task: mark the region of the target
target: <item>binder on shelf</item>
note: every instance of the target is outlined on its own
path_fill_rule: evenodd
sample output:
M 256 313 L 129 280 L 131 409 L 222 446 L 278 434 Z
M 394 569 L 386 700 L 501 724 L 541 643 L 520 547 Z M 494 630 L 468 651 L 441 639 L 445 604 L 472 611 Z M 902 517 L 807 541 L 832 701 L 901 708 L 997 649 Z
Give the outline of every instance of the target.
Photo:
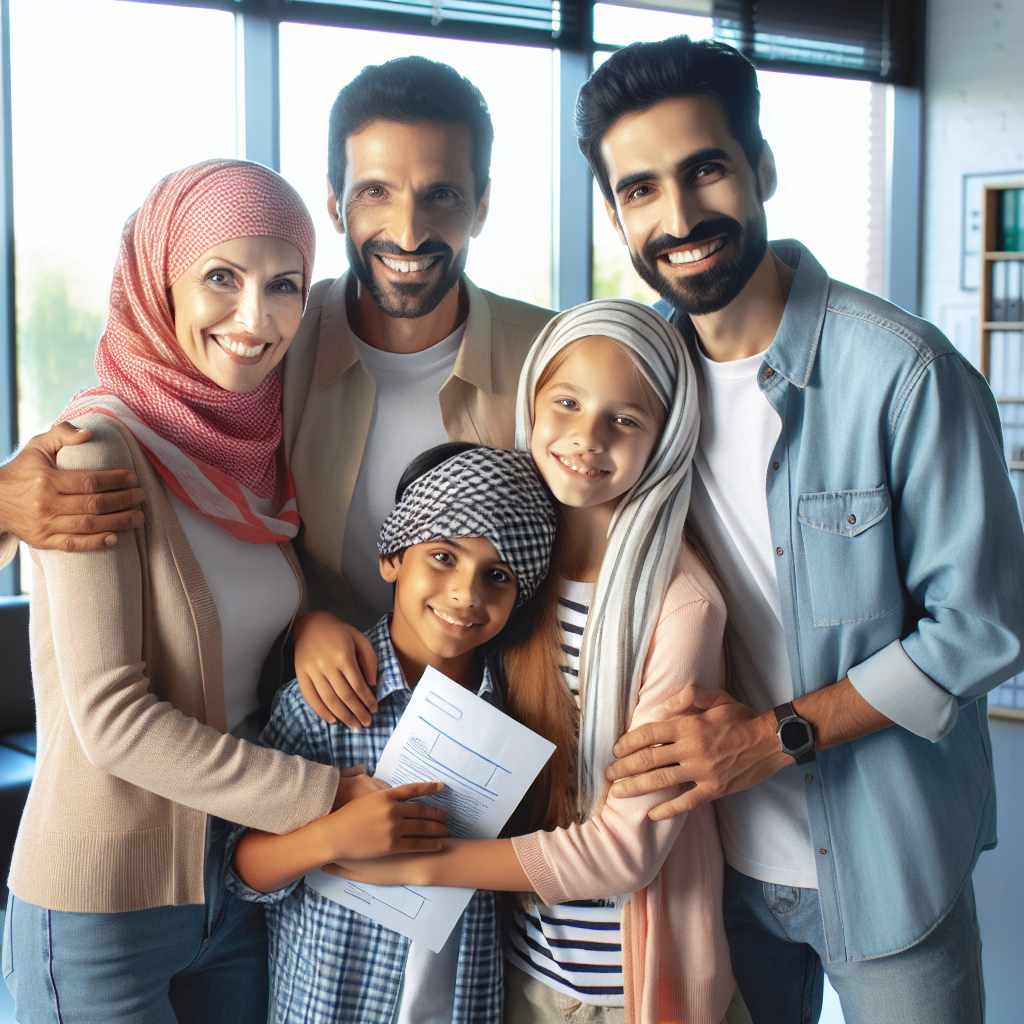
M 1003 189 L 1001 196 L 1001 212 L 998 245 L 999 251 L 1010 252 L 1022 251 L 1022 218 L 1022 198 L 1024 198 L 1024 189 Z
M 1007 262 L 1002 260 L 992 261 L 992 284 L 990 317 L 992 321 L 997 322 L 1007 321 Z
M 1007 262 L 1006 317 L 1007 321 L 1018 322 L 1024 320 L 1024 312 L 1022 312 L 1022 286 L 1024 286 L 1024 265 L 1021 261 Z

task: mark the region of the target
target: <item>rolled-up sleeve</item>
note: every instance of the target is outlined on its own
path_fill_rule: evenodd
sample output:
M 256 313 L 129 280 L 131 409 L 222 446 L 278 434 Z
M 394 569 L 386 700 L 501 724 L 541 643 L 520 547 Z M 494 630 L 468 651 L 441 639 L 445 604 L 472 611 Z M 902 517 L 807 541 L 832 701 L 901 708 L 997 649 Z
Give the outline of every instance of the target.
M 937 742 L 955 726 L 958 710 L 1024 668 L 1024 539 L 1016 499 L 1007 472 L 997 407 L 987 383 L 954 352 L 938 355 L 924 369 L 895 410 L 892 427 L 891 472 L 897 555 L 917 625 L 900 641 L 893 642 L 848 671 L 852 684 L 869 703 L 905 729 Z

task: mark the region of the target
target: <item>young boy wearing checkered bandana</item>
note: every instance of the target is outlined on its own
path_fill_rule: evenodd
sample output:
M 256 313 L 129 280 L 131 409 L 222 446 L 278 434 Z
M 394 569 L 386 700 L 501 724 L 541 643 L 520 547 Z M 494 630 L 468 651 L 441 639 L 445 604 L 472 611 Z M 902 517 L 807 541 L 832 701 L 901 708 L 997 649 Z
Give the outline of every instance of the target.
M 393 610 L 366 633 L 377 655 L 377 711 L 368 727 L 356 729 L 322 720 L 307 704 L 295 680 L 280 691 L 261 743 L 340 768 L 372 772 L 424 669 L 430 665 L 497 706 L 502 702 L 489 666 L 489 655 L 530 620 L 531 600 L 548 572 L 557 519 L 552 500 L 527 453 L 450 443 L 424 453 L 410 466 L 399 485 L 396 506 L 382 527 L 378 544 L 382 577 L 395 585 Z M 435 782 L 390 788 L 366 775 L 360 795 L 330 815 L 283 837 L 251 830 L 240 835 L 227 885 L 241 898 L 266 905 L 270 945 L 272 1020 L 277 1024 L 500 1024 L 503 1001 L 503 958 L 495 894 L 479 890 L 439 954 L 321 896 L 303 882 L 304 872 L 337 860 L 437 849 L 446 832 L 441 811 L 409 800 L 438 791 Z

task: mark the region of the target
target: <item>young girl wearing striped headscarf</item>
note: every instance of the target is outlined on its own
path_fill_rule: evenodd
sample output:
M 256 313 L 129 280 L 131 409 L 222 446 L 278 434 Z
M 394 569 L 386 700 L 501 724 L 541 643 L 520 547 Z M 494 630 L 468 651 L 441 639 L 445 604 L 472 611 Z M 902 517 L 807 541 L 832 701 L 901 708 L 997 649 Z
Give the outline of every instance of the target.
M 683 537 L 698 428 L 698 403 L 693 370 L 679 333 L 647 306 L 624 300 L 597 300 L 561 313 L 538 337 L 522 372 L 517 412 L 517 446 L 530 450 L 561 509 L 557 572 L 539 628 L 505 657 L 511 713 L 559 747 L 523 809 L 531 832 L 511 840 L 446 841 L 440 854 L 346 864 L 349 877 L 385 884 L 453 885 L 534 893 L 513 903 L 506 934 L 506 1024 L 559 1024 L 563 1021 L 719 1024 L 735 991 L 721 912 L 723 859 L 713 807 L 702 806 L 684 818 L 652 822 L 647 813 L 677 792 L 621 799 L 603 781 L 616 739 L 627 729 L 662 718 L 664 701 L 688 685 L 723 686 L 725 605 L 709 571 Z

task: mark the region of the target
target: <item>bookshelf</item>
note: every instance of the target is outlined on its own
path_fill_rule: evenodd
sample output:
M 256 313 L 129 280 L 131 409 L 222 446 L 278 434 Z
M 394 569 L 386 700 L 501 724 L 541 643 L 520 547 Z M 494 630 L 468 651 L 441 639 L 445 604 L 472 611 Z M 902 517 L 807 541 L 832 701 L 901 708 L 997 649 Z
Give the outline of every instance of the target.
M 1024 321 L 1024 178 L 984 185 L 982 205 L 980 288 L 980 361 L 982 371 L 990 383 L 1000 408 L 1008 466 L 1020 500 L 1024 498 Z M 989 696 L 989 711 L 991 716 L 1024 720 L 1024 677 L 1022 673 L 998 687 Z

